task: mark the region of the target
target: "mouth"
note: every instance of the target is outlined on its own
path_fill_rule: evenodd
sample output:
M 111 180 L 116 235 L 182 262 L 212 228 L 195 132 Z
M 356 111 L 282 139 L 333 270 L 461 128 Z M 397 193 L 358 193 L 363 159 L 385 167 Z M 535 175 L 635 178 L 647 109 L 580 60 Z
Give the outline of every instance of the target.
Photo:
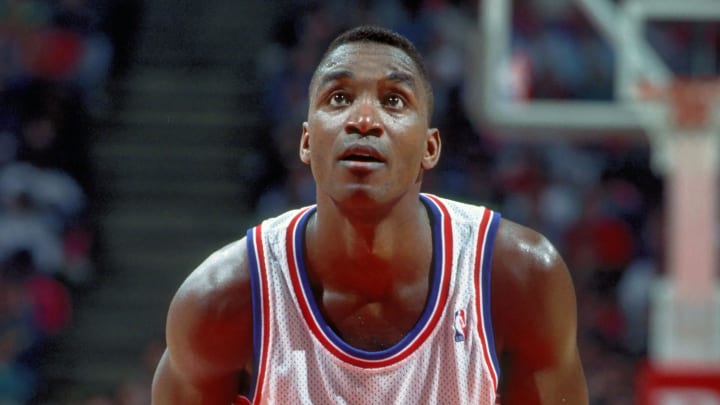
M 342 161 L 351 162 L 370 163 L 374 162 L 381 163 L 383 162 L 379 159 L 372 156 L 366 155 L 353 154 L 346 156 L 341 159 Z
M 352 146 L 345 151 L 340 157 L 341 161 L 353 163 L 383 163 L 386 161 L 379 152 L 375 148 L 368 146 Z

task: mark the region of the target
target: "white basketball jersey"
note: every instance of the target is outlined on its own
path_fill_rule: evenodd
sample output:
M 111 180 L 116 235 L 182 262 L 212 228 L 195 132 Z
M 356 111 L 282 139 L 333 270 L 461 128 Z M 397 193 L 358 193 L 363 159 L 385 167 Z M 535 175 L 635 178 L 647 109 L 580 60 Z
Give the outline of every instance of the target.
M 235 404 L 372 404 L 377 405 L 400 404 L 495 404 L 498 381 L 498 365 L 494 347 L 490 305 L 490 272 L 494 238 L 500 219 L 500 215 L 484 207 L 468 205 L 422 193 L 420 199 L 430 209 L 433 237 L 433 270 L 426 307 L 413 329 L 395 345 L 382 351 L 360 350 L 344 342 L 325 321 L 311 290 L 304 262 L 304 231 L 308 219 L 315 210 L 315 206 L 289 212 L 269 220 L 248 231 L 247 238 L 253 305 L 254 359 L 251 389 L 247 396 L 239 395 Z

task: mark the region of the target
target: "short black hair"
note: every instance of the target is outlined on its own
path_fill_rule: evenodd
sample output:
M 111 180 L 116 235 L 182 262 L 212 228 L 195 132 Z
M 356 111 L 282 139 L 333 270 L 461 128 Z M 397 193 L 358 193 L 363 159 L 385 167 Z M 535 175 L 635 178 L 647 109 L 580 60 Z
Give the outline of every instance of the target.
M 404 36 L 396 32 L 386 28 L 366 25 L 353 28 L 339 34 L 329 45 L 327 49 L 321 58 L 313 75 L 311 86 L 315 79 L 319 68 L 330 54 L 339 47 L 346 44 L 355 43 L 373 43 L 390 46 L 401 50 L 411 59 L 421 76 L 422 82 L 428 96 L 428 120 L 431 119 L 433 111 L 433 93 L 431 84 L 429 74 L 422 56 L 412 42 Z

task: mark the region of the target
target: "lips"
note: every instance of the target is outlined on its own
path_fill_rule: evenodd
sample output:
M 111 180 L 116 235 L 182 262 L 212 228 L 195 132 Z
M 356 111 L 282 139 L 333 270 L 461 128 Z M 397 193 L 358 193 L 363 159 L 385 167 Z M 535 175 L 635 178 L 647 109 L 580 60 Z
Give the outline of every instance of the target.
M 367 145 L 352 145 L 343 152 L 340 157 L 340 160 L 350 162 L 354 162 L 385 163 L 385 158 L 374 147 Z

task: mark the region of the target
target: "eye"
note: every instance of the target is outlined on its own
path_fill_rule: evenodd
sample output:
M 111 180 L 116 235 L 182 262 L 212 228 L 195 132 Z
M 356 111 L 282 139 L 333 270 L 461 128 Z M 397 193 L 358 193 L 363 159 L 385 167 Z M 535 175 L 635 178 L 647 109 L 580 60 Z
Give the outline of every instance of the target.
M 405 103 L 404 99 L 400 96 L 396 94 L 391 94 L 385 98 L 384 104 L 389 107 L 393 109 L 401 109 L 405 107 Z
M 346 93 L 340 92 L 336 92 L 330 96 L 329 103 L 332 106 L 336 107 L 348 105 L 350 103 L 350 99 L 348 95 Z

